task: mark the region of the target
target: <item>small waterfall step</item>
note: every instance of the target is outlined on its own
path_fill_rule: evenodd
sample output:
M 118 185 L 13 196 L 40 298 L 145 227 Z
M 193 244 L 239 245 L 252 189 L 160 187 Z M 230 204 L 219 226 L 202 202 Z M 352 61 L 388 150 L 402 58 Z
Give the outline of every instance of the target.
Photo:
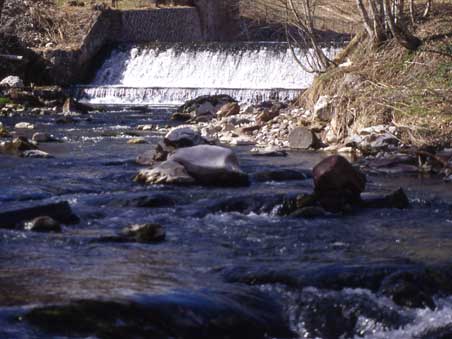
M 288 45 L 284 43 L 156 43 L 143 45 L 122 45 L 114 49 L 98 71 L 92 83 L 88 86 L 75 86 L 74 95 L 80 100 L 94 104 L 120 104 L 153 105 L 178 104 L 201 95 L 228 94 L 243 102 L 254 102 L 271 99 L 280 100 L 290 100 L 295 98 L 301 90 L 306 89 L 312 83 L 314 75 L 304 71 L 297 63 Z M 333 55 L 336 50 L 335 46 L 325 50 L 328 55 Z M 306 57 L 305 62 L 309 63 Z

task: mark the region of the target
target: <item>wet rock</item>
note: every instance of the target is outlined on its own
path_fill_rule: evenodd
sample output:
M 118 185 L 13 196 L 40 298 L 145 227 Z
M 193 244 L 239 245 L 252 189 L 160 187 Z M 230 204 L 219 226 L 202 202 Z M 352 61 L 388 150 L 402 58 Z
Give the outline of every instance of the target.
M 8 76 L 0 81 L 0 88 L 23 88 L 24 86 L 24 84 L 22 80 L 17 76 Z
M 313 207 L 318 204 L 318 200 L 315 194 L 302 193 L 294 197 L 286 197 L 283 202 L 281 207 L 278 211 L 278 215 L 284 216 L 288 216 L 307 207 Z
M 136 163 L 143 166 L 150 166 L 154 165 L 155 161 L 162 161 L 159 159 L 154 159 L 156 156 L 156 152 L 152 151 L 147 151 L 149 152 L 146 152 L 137 156 L 135 160 L 135 164 Z
M 315 166 L 313 170 L 313 175 L 315 187 L 315 191 L 319 198 L 321 205 L 326 209 L 333 212 L 340 211 L 343 207 L 349 203 L 355 203 L 360 201 L 360 194 L 364 191 L 366 183 L 366 179 L 363 173 L 353 167 L 344 157 L 335 155 L 328 157 Z
M 30 221 L 26 222 L 24 228 L 31 231 L 38 232 L 61 232 L 61 226 L 59 222 L 50 217 L 46 216 L 41 216 L 43 217 L 38 217 Z
M 35 150 L 39 149 L 26 138 L 24 137 L 17 137 L 11 141 L 5 142 L 0 143 L 0 153 L 8 154 L 12 155 L 21 156 L 24 151 Z
M 194 292 L 180 291 L 165 295 L 156 296 L 140 295 L 133 296 L 126 299 L 108 301 L 102 300 L 87 300 L 75 301 L 66 305 L 47 306 L 36 308 L 26 314 L 25 319 L 29 324 L 51 335 L 58 336 L 96 337 L 104 339 L 111 338 L 135 338 L 139 339 L 154 338 L 216 339 L 238 338 L 259 339 L 266 337 L 290 338 L 296 336 L 289 328 L 280 305 L 276 303 L 267 295 L 254 289 L 238 288 L 227 290 L 205 290 Z
M 78 122 L 78 120 L 73 117 L 69 115 L 65 115 L 56 119 L 55 122 L 58 124 L 73 124 Z
M 34 133 L 32 137 L 32 141 L 40 143 L 57 142 L 58 140 L 50 134 L 42 132 L 36 132 L 38 133 Z
M 126 207 L 149 208 L 172 207 L 176 205 L 176 200 L 170 196 L 162 194 L 155 194 L 151 195 L 141 196 L 136 197 L 126 200 L 113 201 L 110 205 L 115 206 Z
M 291 217 L 303 218 L 310 219 L 322 217 L 323 217 L 328 214 L 327 213 L 322 207 L 316 206 L 308 206 L 296 210 L 289 215 Z
M 278 148 L 272 147 L 268 147 L 264 148 L 255 148 L 250 151 L 253 156 L 257 156 L 276 157 L 284 157 L 288 155 L 288 153 L 284 150 Z
M 314 146 L 316 142 L 316 138 L 314 134 L 310 129 L 303 127 L 297 127 L 290 133 L 288 138 L 290 147 L 296 149 L 309 149 L 309 148 Z
M 164 228 L 159 224 L 134 224 L 136 225 L 131 225 L 126 228 L 122 231 L 121 236 L 126 238 L 140 243 L 144 243 L 159 242 L 165 240 L 166 234 Z
M 404 209 L 409 207 L 410 205 L 408 198 L 402 188 L 399 189 L 387 195 L 380 197 L 363 197 L 362 203 L 364 207 L 369 208 L 393 208 Z
M 147 143 L 146 139 L 142 138 L 135 138 L 128 140 L 127 143 L 130 144 L 134 145 L 141 144 L 145 144 Z
M 27 150 L 22 152 L 20 156 L 26 158 L 53 158 L 53 156 L 46 152 L 36 149 L 34 150 Z
M 153 153 L 152 158 L 153 161 L 163 161 L 167 160 L 169 154 L 173 153 L 176 149 L 175 147 L 167 145 L 164 141 L 161 141 L 157 143 L 155 150 Z M 148 151 L 147 155 L 145 154 L 144 153 L 141 158 L 146 159 L 150 153 Z
M 420 334 L 415 338 L 424 339 L 448 339 L 452 338 L 452 324 L 448 324 L 440 327 L 439 328 L 429 329 L 424 330 L 421 334 Z
M 195 217 L 203 217 L 210 213 L 226 213 L 235 212 L 245 214 L 255 213 L 256 214 L 271 213 L 275 208 L 275 207 L 283 202 L 285 196 L 280 194 L 267 195 L 258 194 L 244 195 L 221 199 L 217 201 L 202 200 L 197 203 L 200 209 L 191 215 Z
M 414 271 L 401 272 L 397 272 L 390 275 L 383 280 L 380 288 L 380 292 L 385 295 L 391 297 L 396 304 L 404 307 L 415 308 L 428 308 L 433 309 L 435 308 L 435 304 L 433 300 L 433 294 L 437 292 L 436 282 L 430 278 L 428 274 L 423 270 L 412 270 Z
M 21 209 L 5 212 L 0 212 L 0 228 L 15 228 L 27 221 L 43 216 L 47 216 L 63 224 L 71 224 L 78 223 L 80 220 L 72 211 L 68 202 L 61 202 Z
M 19 122 L 21 123 L 16 123 L 15 126 L 16 129 L 33 129 L 36 127 L 32 124 L 27 122 Z
M 236 115 L 240 113 L 240 107 L 238 103 L 236 102 L 231 102 L 222 106 L 218 112 L 216 113 L 217 117 L 221 118 L 226 117 L 232 116 Z
M 313 289 L 308 289 L 295 298 L 295 302 L 299 310 L 297 313 L 297 318 L 299 322 L 303 322 L 306 332 L 306 337 L 315 338 L 335 339 L 340 338 L 352 338 L 364 335 L 359 332 L 358 321 L 360 318 L 369 319 L 387 329 L 396 329 L 407 323 L 409 319 L 402 316 L 396 311 L 388 307 L 382 306 L 375 302 L 372 297 L 365 294 L 352 294 L 344 292 L 324 292 Z
M 305 172 L 289 169 L 277 169 L 275 170 L 270 170 L 258 172 L 253 175 L 253 179 L 258 182 L 279 181 L 303 180 L 304 180 L 308 177 Z
M 222 186 L 245 186 L 249 184 L 248 175 L 240 169 L 238 160 L 234 152 L 230 149 L 218 146 L 208 145 L 198 145 L 198 146 L 183 148 L 177 150 L 169 159 L 182 165 L 191 177 L 192 176 L 199 183 L 207 185 Z
M 176 161 L 169 160 L 162 163 L 151 169 L 144 169 L 140 171 L 134 179 L 137 182 L 148 184 L 171 184 L 182 185 L 191 184 L 195 183 L 195 179 L 191 176 L 189 174 L 184 166 Z

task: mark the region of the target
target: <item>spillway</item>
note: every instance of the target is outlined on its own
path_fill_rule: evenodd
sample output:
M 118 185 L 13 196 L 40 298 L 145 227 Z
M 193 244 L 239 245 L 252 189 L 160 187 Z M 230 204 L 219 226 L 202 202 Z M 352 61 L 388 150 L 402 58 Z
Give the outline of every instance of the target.
M 255 102 L 272 99 L 277 100 L 291 100 L 312 83 L 314 75 L 304 71 L 296 61 L 288 45 L 283 43 L 202 43 L 194 44 L 156 43 L 144 45 L 121 45 L 114 49 L 104 62 L 89 85 L 78 86 L 74 89 L 76 97 L 83 101 L 95 104 L 165 105 L 176 105 L 200 95 L 228 94 L 242 102 Z M 334 54 L 335 48 L 324 49 L 329 56 Z M 305 58 L 305 63 L 310 62 Z

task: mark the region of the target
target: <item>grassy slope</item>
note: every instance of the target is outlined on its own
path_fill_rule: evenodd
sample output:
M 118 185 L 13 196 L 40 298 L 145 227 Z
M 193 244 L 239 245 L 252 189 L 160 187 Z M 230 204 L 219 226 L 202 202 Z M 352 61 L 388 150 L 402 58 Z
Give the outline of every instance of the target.
M 377 51 L 371 50 L 364 38 L 350 53 L 349 57 L 353 63 L 350 67 L 333 69 L 317 78 L 312 87 L 300 99 L 300 105 L 311 107 L 321 95 L 336 96 L 334 103 L 336 112 L 339 118 L 338 134 L 344 138 L 351 130 L 370 125 L 391 123 L 401 127 L 405 132 L 403 136 L 404 141 L 419 145 L 440 143 L 445 144 L 452 144 L 452 5 L 445 4 L 437 8 L 431 17 L 418 25 L 416 33 L 423 41 L 422 47 L 417 52 L 409 52 L 392 41 Z M 343 81 L 345 74 L 357 74 L 361 79 L 358 86 L 346 86 Z

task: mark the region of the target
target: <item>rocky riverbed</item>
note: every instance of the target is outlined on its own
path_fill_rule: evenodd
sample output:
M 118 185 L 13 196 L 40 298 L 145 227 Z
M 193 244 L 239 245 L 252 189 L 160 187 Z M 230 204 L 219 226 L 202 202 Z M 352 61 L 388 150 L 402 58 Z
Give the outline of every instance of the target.
M 251 150 L 256 146 L 238 143 L 235 147 L 217 143 L 209 135 L 182 128 L 170 118 L 174 109 L 102 111 L 73 114 L 58 112 L 43 115 L 13 110 L 0 119 L 8 135 L 3 137 L 3 147 L 23 143 L 52 157 L 26 158 L 22 146 L 0 155 L 0 215 L 15 222 L 4 223 L 0 232 L 1 289 L 0 304 L 0 337 L 11 338 L 97 337 L 101 338 L 146 337 L 222 338 L 305 337 L 335 338 L 359 336 L 370 338 L 405 337 L 438 338 L 451 333 L 449 319 L 452 312 L 450 281 L 452 242 L 449 235 L 452 217 L 451 190 L 439 177 L 418 177 L 418 173 L 389 176 L 367 170 L 367 163 L 344 166 L 355 179 L 331 186 L 327 190 L 359 192 L 362 199 L 376 201 L 402 187 L 408 200 L 401 206 L 380 205 L 369 208 L 358 203 L 354 194 L 345 199 L 338 210 L 321 197 L 323 165 L 312 172 L 312 168 L 331 154 L 321 151 L 280 149 L 257 157 Z M 143 183 L 133 180 L 141 172 L 150 170 L 170 160 L 185 171 L 191 183 Z M 176 153 L 182 150 L 202 146 L 215 154 L 217 161 L 193 169 L 189 157 L 197 153 Z M 231 176 L 197 176 L 200 170 L 217 171 L 223 166 Z M 364 171 L 365 186 L 356 171 Z M 241 179 L 239 186 L 232 179 Z M 49 218 L 39 218 L 44 212 Z

